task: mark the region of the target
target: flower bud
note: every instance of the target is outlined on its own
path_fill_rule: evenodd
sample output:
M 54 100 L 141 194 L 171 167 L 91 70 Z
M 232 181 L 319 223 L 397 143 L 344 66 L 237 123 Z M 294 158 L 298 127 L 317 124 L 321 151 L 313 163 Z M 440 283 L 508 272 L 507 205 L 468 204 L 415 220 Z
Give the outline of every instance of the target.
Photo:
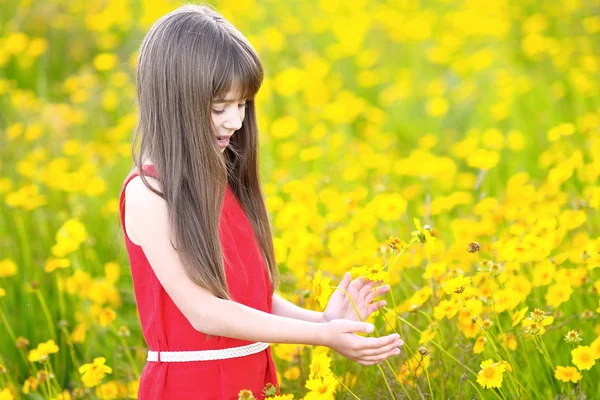
M 480 246 L 478 242 L 470 242 L 467 247 L 467 251 L 470 253 L 475 253 L 479 251 L 480 250 Z
M 16 343 L 16 347 L 20 349 L 24 349 L 28 347 L 29 347 L 30 343 L 28 339 L 25 338 L 20 336 L 20 337 L 17 338 Z

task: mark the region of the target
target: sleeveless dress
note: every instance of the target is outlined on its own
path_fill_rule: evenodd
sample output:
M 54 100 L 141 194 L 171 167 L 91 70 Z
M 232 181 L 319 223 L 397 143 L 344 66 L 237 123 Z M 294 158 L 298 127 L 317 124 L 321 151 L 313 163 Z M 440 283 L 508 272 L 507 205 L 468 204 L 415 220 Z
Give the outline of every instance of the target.
M 210 399 L 238 399 L 238 392 L 243 389 L 250 389 L 258 400 L 263 398 L 262 391 L 267 382 L 277 386 L 277 377 L 270 347 L 258 353 L 224 360 L 180 362 L 160 362 L 149 361 L 145 364 L 140 380 L 138 396 L 139 400 Z M 149 350 L 158 351 L 187 351 L 220 349 L 243 346 L 253 343 L 248 341 L 218 336 L 209 337 L 195 329 L 173 302 L 157 278 L 141 247 L 132 242 L 125 231 L 125 190 L 128 183 L 138 174 L 134 172 L 124 183 L 120 196 L 120 221 L 129 258 L 137 307 L 144 338 Z M 265 262 L 251 224 L 232 191 L 227 186 L 219 226 L 219 234 L 224 255 L 226 279 L 232 300 L 271 314 L 272 300 L 272 291 Z M 156 172 L 151 164 L 142 167 L 147 174 L 156 177 Z

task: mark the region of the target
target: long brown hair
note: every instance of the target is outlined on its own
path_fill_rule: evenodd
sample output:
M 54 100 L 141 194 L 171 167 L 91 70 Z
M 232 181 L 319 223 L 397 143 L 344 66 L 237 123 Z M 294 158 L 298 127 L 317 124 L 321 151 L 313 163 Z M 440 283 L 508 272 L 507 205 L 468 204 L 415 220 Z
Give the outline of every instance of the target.
M 136 81 L 139 116 L 133 140 L 132 156 L 144 183 L 150 190 L 164 198 L 168 207 L 173 247 L 177 249 L 187 274 L 196 284 L 209 290 L 220 298 L 229 299 L 219 232 L 219 220 L 227 184 L 231 188 L 247 215 L 254 230 L 274 288 L 279 281 L 269 221 L 259 178 L 258 157 L 258 130 L 254 99 L 263 81 L 263 69 L 255 50 L 242 34 L 209 5 L 186 4 L 158 19 L 143 39 L 138 56 Z M 247 106 L 242 126 L 231 139 L 230 144 L 223 154 L 218 147 L 212 126 L 211 103 L 214 99 L 222 98 L 234 87 L 239 88 Z M 162 187 L 162 193 L 154 189 L 146 179 L 142 166 L 146 159 L 151 159 Z

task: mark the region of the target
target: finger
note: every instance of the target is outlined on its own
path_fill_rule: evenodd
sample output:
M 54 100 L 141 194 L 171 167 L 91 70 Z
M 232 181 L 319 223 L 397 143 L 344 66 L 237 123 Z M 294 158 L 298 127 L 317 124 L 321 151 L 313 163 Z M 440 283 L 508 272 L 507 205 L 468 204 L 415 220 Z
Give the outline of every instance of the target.
M 351 281 L 351 274 L 348 272 L 346 272 L 342 280 L 338 286 L 338 287 L 347 291 Z
M 374 357 L 378 356 L 392 352 L 392 353 L 399 349 L 404 343 L 401 339 L 397 339 L 392 342 L 386 345 L 379 348 L 369 349 L 363 350 L 361 353 L 361 357 Z
M 390 291 L 390 286 L 388 285 L 384 285 L 379 287 L 378 287 L 373 290 L 367 294 L 365 298 L 370 302 L 376 297 L 384 294 Z
M 370 323 L 364 322 L 344 320 L 339 320 L 345 323 L 345 327 L 344 331 L 348 333 L 353 333 L 357 332 L 364 333 L 372 333 L 374 330 L 374 325 Z M 361 336 L 357 336 L 358 338 L 362 338 Z M 373 339 L 371 338 L 364 338 L 367 339 Z
M 368 295 L 373 289 L 375 285 L 375 284 L 373 281 L 367 280 L 363 287 L 361 287 L 360 292 L 361 295 L 364 296 Z
M 365 362 L 370 364 L 368 365 L 376 364 L 382 362 L 389 357 L 393 356 L 397 356 L 401 353 L 400 349 L 396 348 L 375 356 L 365 356 L 360 358 L 360 361 Z
M 371 315 L 371 314 L 385 306 L 386 306 L 387 302 L 384 300 L 382 300 L 375 303 L 370 304 L 367 308 L 367 316 Z
M 358 277 L 352 282 L 349 288 L 357 293 L 361 290 L 360 289 L 368 282 L 363 278 L 365 277 Z
M 372 350 L 382 348 L 391 344 L 396 340 L 400 340 L 400 336 L 395 333 L 387 336 L 379 337 L 366 337 L 355 335 L 356 343 L 355 348 L 358 355 L 364 355 L 368 353 Z

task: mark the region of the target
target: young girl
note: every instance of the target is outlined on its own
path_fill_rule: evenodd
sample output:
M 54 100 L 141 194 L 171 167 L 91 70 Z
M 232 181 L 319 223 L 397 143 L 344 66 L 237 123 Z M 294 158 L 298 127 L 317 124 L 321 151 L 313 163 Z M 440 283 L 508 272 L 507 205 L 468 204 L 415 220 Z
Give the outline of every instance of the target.
M 258 134 L 254 98 L 262 82 L 263 70 L 255 51 L 244 36 L 209 6 L 185 5 L 161 18 L 153 25 L 141 44 L 137 68 L 137 90 L 139 114 L 133 149 L 135 165 L 121 191 L 120 214 L 144 339 L 149 349 L 139 388 L 139 399 L 236 399 L 240 389 L 250 389 L 259 399 L 265 385 L 278 383 L 269 343 L 290 343 L 328 346 L 344 356 L 365 365 L 377 363 L 398 352 L 402 343 L 396 334 L 379 338 L 359 336 L 355 332 L 372 332 L 373 325 L 360 321 L 343 291 L 336 289 L 323 313 L 303 309 L 274 294 L 278 276 L 267 212 L 259 180 L 258 155 Z M 347 273 L 339 286 L 353 297 L 363 320 L 384 305 L 384 301 L 372 303 L 375 297 L 388 291 L 390 286 L 381 286 L 376 294 L 371 283 L 358 278 L 351 283 Z

